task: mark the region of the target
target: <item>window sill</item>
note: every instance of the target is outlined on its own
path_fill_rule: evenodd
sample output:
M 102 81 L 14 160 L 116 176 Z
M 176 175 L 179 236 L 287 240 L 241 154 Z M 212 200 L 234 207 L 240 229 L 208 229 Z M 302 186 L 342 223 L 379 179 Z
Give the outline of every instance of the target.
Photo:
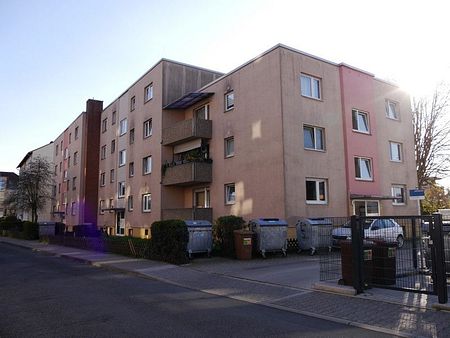
M 362 178 L 355 178 L 356 181 L 371 182 L 375 181 L 374 180 L 373 178 L 368 179 Z
M 394 160 L 390 159 L 390 162 L 395 163 L 403 163 L 403 161 L 401 160 Z
M 400 122 L 400 118 L 394 118 L 386 115 L 386 118 L 393 121 L 397 121 Z
M 229 203 L 226 202 L 225 204 L 226 206 L 230 206 L 235 204 L 235 202 L 227 202 Z
M 228 109 L 225 109 L 224 112 L 227 113 L 225 112 L 229 112 L 233 110 L 234 110 L 234 106 Z
M 314 100 L 319 102 L 323 102 L 323 99 L 321 98 L 317 98 L 312 96 L 308 96 L 303 94 L 300 95 L 305 98 Z
M 351 130 L 355 133 L 371 136 L 372 135 L 371 132 L 362 131 L 353 129 Z
M 328 205 L 328 202 L 326 201 L 308 201 L 307 199 L 306 204 L 309 205 Z
M 144 210 L 141 212 L 146 213 L 151 213 L 151 210 Z
M 229 155 L 224 157 L 225 159 L 232 158 L 234 157 L 234 153 L 233 155 Z
M 393 206 L 406 206 L 406 203 L 392 203 Z
M 322 153 L 326 153 L 326 152 L 325 148 L 324 150 L 320 149 L 308 148 L 304 148 L 304 150 L 309 151 L 317 152 Z

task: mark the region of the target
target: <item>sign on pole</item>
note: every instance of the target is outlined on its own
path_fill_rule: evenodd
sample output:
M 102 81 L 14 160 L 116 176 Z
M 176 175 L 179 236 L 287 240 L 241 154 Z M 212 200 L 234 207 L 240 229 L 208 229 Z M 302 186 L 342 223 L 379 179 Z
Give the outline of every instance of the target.
M 409 190 L 409 196 L 410 200 L 421 200 L 425 199 L 425 194 L 423 189 L 413 189 Z

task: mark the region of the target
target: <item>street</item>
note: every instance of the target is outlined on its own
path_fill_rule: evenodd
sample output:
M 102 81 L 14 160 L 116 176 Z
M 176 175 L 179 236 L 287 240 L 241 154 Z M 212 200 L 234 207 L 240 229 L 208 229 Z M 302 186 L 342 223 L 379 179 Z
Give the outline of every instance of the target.
M 127 337 L 131 336 L 184 337 L 343 337 L 383 337 L 388 335 L 297 314 L 208 294 L 136 276 L 111 272 L 85 264 L 0 243 L 0 263 L 1 279 L 0 308 L 0 337 Z

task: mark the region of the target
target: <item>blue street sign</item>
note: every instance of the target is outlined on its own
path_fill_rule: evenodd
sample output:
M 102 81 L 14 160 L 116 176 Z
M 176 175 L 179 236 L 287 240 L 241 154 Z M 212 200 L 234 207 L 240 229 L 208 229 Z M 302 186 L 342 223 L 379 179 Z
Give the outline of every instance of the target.
M 425 193 L 423 189 L 411 189 L 410 191 L 409 189 L 409 194 L 410 200 L 421 200 L 425 199 Z

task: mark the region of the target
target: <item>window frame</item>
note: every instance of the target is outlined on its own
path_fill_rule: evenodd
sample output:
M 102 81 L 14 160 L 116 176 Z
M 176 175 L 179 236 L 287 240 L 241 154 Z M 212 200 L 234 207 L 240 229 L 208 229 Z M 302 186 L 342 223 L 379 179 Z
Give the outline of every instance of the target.
M 119 181 L 118 184 L 118 198 L 124 198 L 126 194 L 126 182 L 124 181 Z
M 373 161 L 372 158 L 356 156 L 354 158 L 355 179 L 359 181 L 374 181 L 373 165 Z M 357 174 L 356 160 L 358 160 L 358 163 L 360 175 L 361 177 L 361 165 L 360 167 L 361 161 L 368 161 L 368 162 L 370 165 L 369 170 L 370 178 L 358 177 Z
M 321 101 L 322 99 L 322 79 L 308 74 L 302 73 L 300 75 L 300 91 L 302 96 L 308 98 Z M 308 88 L 311 94 L 306 93 L 306 88 L 302 85 L 303 79 L 307 79 L 309 82 L 309 88 Z M 318 97 L 314 96 L 314 89 L 313 84 L 316 80 L 318 84 Z
M 74 138 L 76 141 L 79 137 L 79 128 L 77 125 L 75 128 L 74 134 Z
M 148 119 L 149 120 L 144 121 L 143 126 L 143 137 L 144 139 L 148 138 L 152 136 L 152 118 Z
M 110 169 L 110 183 L 114 183 L 115 181 L 115 169 L 113 168 L 114 169 Z
M 134 206 L 133 195 L 129 195 L 127 199 L 127 209 L 128 211 L 132 211 L 134 210 Z
M 130 162 L 129 161 L 128 175 L 131 179 L 132 176 L 133 178 L 135 174 L 134 161 Z
M 130 99 L 130 112 L 134 111 L 136 108 L 136 96 L 132 96 Z
M 72 178 L 72 190 L 76 190 L 76 181 L 77 177 L 75 176 L 73 177 Z
M 234 157 L 235 153 L 234 148 L 235 150 L 235 147 L 234 136 L 231 136 L 224 139 L 224 156 L 225 158 L 229 158 Z M 230 153 L 228 152 L 229 148 L 228 146 L 231 140 L 232 144 L 232 152 Z
M 307 150 L 312 151 L 325 152 L 326 150 L 326 145 L 325 128 L 310 125 L 304 124 L 303 127 L 303 133 L 304 149 Z M 313 148 L 307 147 L 305 140 L 305 129 L 309 129 L 308 128 L 313 130 L 313 140 L 314 146 Z M 318 148 L 317 143 L 317 138 L 318 140 L 317 134 L 320 129 L 321 133 L 321 140 L 322 148 Z
M 142 169 L 143 175 L 147 175 L 152 173 L 152 156 L 150 155 L 145 157 L 144 156 L 142 163 Z M 147 171 L 147 170 L 149 166 L 149 171 Z M 147 164 L 151 163 L 150 164 L 150 165 Z
M 144 88 L 144 103 L 146 103 L 153 99 L 153 82 L 152 82 Z M 151 94 L 149 98 L 149 93 Z M 149 90 L 150 88 L 150 92 Z
M 115 109 L 112 113 L 111 120 L 111 125 L 115 125 L 116 123 L 117 113 Z
M 152 204 L 152 202 L 151 193 L 145 193 L 143 194 L 142 195 L 142 211 L 143 213 L 147 213 L 151 212 Z
M 398 184 L 393 184 L 391 187 L 391 196 L 393 197 L 392 201 L 392 205 L 397 206 L 402 206 L 406 205 L 406 185 Z M 395 193 L 395 189 L 401 189 L 401 199 L 403 200 L 402 202 L 398 202 L 399 199 Z
M 119 125 L 119 136 L 122 136 L 126 134 L 127 132 L 128 127 L 127 122 L 127 118 L 123 118 L 125 119 L 120 120 Z
M 103 145 L 101 148 L 101 152 L 100 150 L 101 155 L 100 159 L 102 160 L 106 159 L 106 151 L 107 153 L 106 145 Z
M 369 113 L 355 108 L 353 108 L 352 111 L 352 131 L 359 133 L 365 134 L 369 134 L 371 133 L 370 122 Z M 358 116 L 364 116 L 367 127 L 367 131 L 362 129 L 359 129 L 359 121 Z M 354 128 L 354 121 L 356 121 L 357 127 L 357 129 Z M 356 114 L 356 120 L 354 117 Z
M 225 205 L 234 205 L 236 202 L 236 188 L 235 183 L 229 183 L 224 185 Z M 229 194 L 229 189 L 233 187 L 234 193 Z M 233 198 L 228 198 L 231 197 L 234 196 Z
M 107 130 L 107 117 L 103 119 L 102 122 L 102 133 L 105 133 Z
M 324 178 L 317 178 L 307 177 L 305 180 L 305 202 L 306 204 L 315 205 L 327 205 L 328 203 L 329 198 L 328 187 L 328 179 Z M 306 182 L 314 182 L 314 186 L 316 199 L 308 199 L 308 183 Z M 324 193 L 324 198 L 323 200 L 319 197 L 321 196 L 320 191 L 321 186 L 320 188 L 321 183 L 323 183 Z
M 100 200 L 99 203 L 99 213 L 100 215 L 104 215 L 105 211 L 104 213 L 104 200 Z
M 118 158 L 118 166 L 121 167 L 125 165 L 126 165 L 126 149 L 123 149 L 119 151 Z
M 386 116 L 387 118 L 392 120 L 396 120 L 396 121 L 400 120 L 400 112 L 398 108 L 399 107 L 399 103 L 393 100 L 388 99 L 387 98 L 385 102 Z M 394 113 L 392 117 L 391 115 L 391 109 L 390 109 L 393 104 L 394 108 Z
M 105 172 L 101 172 L 100 175 L 100 187 L 104 187 L 106 183 L 106 177 Z
M 224 104 L 225 112 L 227 112 L 233 110 L 235 106 L 235 103 L 234 90 L 230 90 L 224 94 Z M 232 104 L 229 104 L 229 100 L 228 99 L 231 95 L 232 97 Z
M 74 166 L 78 164 L 78 151 L 75 151 L 74 154 L 73 160 L 73 164 Z
M 115 149 L 116 143 L 114 138 L 112 141 L 111 139 L 111 149 L 110 151 L 112 155 L 115 151 Z
M 389 151 L 390 161 L 393 162 L 399 163 L 403 162 L 403 144 L 399 142 L 391 141 L 389 141 Z M 393 156 L 392 147 L 393 145 L 397 145 L 397 149 L 399 157 L 398 159 L 394 159 Z

